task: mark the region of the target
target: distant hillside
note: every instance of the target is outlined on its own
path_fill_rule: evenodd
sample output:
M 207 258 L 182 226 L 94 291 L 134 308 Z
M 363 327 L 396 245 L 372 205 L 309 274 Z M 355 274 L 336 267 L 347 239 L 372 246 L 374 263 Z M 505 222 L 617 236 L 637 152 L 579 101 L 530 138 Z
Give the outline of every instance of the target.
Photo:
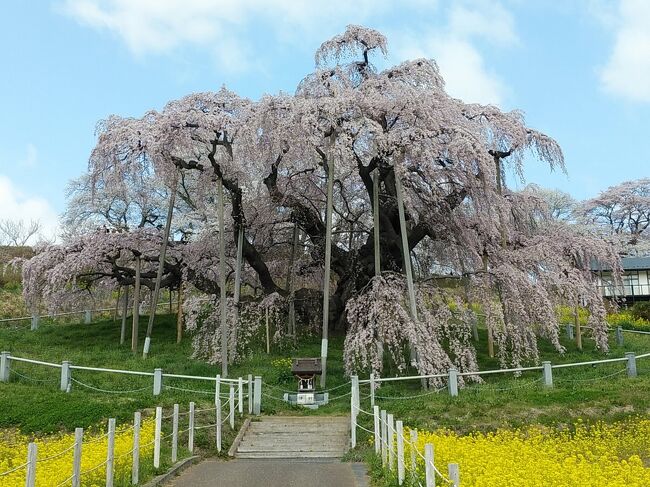
M 13 287 L 19 286 L 21 283 L 21 275 L 19 271 L 7 267 L 6 264 L 16 257 L 31 258 L 34 254 L 33 248 L 28 246 L 22 246 L 18 247 L 14 246 L 0 246 L 0 287 L 8 286 Z

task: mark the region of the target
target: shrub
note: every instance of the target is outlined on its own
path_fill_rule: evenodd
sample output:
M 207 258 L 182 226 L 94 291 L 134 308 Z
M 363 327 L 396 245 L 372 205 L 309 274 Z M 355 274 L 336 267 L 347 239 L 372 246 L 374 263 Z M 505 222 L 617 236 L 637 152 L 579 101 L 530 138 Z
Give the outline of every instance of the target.
M 650 301 L 646 302 L 639 302 L 633 305 L 630 309 L 630 313 L 635 317 L 650 322 Z

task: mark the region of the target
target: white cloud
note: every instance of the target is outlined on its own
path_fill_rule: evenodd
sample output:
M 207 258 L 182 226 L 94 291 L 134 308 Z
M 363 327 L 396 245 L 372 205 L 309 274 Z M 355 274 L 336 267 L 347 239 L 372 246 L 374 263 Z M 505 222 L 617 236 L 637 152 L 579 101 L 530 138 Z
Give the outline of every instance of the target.
M 407 34 L 397 38 L 397 52 L 400 59 L 419 57 L 433 58 L 437 61 L 446 84 L 446 88 L 449 94 L 465 101 L 497 105 L 502 104 L 507 92 L 507 87 L 497 74 L 488 68 L 482 55 L 476 45 L 478 43 L 489 43 L 502 47 L 516 46 L 519 41 L 514 28 L 514 20 L 511 14 L 498 3 L 482 1 L 455 3 L 448 11 L 448 24 L 442 30 L 432 28 L 431 32 L 417 37 Z
M 259 54 L 252 56 L 255 50 L 248 39 L 253 22 L 258 22 L 280 42 L 294 46 L 305 44 L 305 39 L 322 41 L 349 23 L 372 23 L 376 20 L 409 15 L 414 25 L 404 25 L 390 33 L 389 42 L 397 56 L 392 58 L 400 61 L 412 57 L 433 57 L 438 61 L 450 94 L 471 102 L 501 104 L 507 90 L 502 80 L 487 67 L 477 44 L 490 44 L 501 48 L 515 45 L 518 41 L 512 16 L 497 0 L 459 0 L 453 3 L 430 0 L 413 0 L 398 2 L 387 0 L 328 0 L 326 9 L 306 0 L 63 0 L 62 8 L 65 13 L 85 25 L 117 35 L 134 54 L 165 53 L 185 45 L 194 45 L 210 50 L 220 68 L 234 73 L 253 69 L 264 70 Z
M 650 102 L 650 0 L 621 0 L 617 15 L 613 19 L 609 16 L 608 24 L 614 24 L 615 36 L 614 45 L 610 56 L 606 64 L 600 72 L 600 79 L 603 87 L 606 91 L 631 101 Z
M 44 198 L 26 194 L 17 188 L 10 178 L 0 174 L 0 219 L 21 220 L 28 222 L 32 220 L 37 220 L 41 222 L 43 229 L 41 233 L 45 237 L 49 239 L 54 237 L 58 234 L 59 226 L 58 216 L 54 210 Z M 36 242 L 31 241 L 32 244 Z

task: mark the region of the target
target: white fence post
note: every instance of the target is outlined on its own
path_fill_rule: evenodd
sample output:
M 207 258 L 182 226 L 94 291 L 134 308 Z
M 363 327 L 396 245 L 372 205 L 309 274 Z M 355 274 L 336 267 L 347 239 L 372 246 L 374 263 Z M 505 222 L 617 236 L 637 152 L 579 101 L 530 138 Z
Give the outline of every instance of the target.
M 216 444 L 218 452 L 221 452 L 221 402 L 220 392 L 221 388 L 221 376 L 217 374 L 216 378 L 215 389 L 215 398 L 216 420 L 215 424 Z
M 394 446 L 394 419 L 393 414 L 387 414 L 388 431 L 388 435 L 387 439 L 388 443 L 388 459 L 389 469 L 392 471 L 394 468 L 394 459 L 395 455 Z
M 195 404 L 194 402 L 190 402 L 189 407 L 188 442 L 188 450 L 192 455 L 194 448 L 194 438 Z
M 637 377 L 636 357 L 634 352 L 626 352 L 625 355 L 627 358 L 627 373 L 628 377 Z
M 39 317 L 37 314 L 33 314 L 31 318 L 31 325 L 30 329 L 33 331 L 38 329 L 39 327 Z
M 71 376 L 70 361 L 63 361 L 62 363 L 60 377 L 60 390 L 65 392 L 69 392 L 69 388 L 71 381 Z
M 28 445 L 27 461 L 26 472 L 26 478 L 25 487 L 35 487 L 36 472 L 37 456 L 37 444 L 31 441 Z
M 229 385 L 229 422 L 231 430 L 234 430 L 235 420 L 235 398 L 234 383 L 231 382 Z
M 247 378 L 248 402 L 248 413 L 251 414 L 253 413 L 253 377 L 250 373 Z
M 543 370 L 543 380 L 544 386 L 549 387 L 553 387 L 553 382 L 552 369 L 551 362 L 549 361 L 544 361 L 542 362 Z
M 380 455 L 381 451 L 381 436 L 380 421 L 380 417 L 379 406 L 374 405 L 373 409 L 374 429 L 374 442 L 375 454 Z
M 370 393 L 371 407 L 375 407 L 375 378 L 374 373 L 370 373 Z
M 172 443 L 171 460 L 173 464 L 177 461 L 178 447 L 178 434 L 179 412 L 179 404 L 174 404 L 173 409 L 172 437 Z
M 91 310 L 85 310 L 84 317 L 84 323 L 86 324 L 90 324 L 92 320 L 92 314 Z
M 623 346 L 624 341 L 623 336 L 623 330 L 621 326 L 620 326 L 616 328 L 616 335 L 617 345 L 619 346 Z
M 238 411 L 240 416 L 244 415 L 243 414 L 243 378 L 239 376 L 238 381 Z
M 153 395 L 155 396 L 160 395 L 162 388 L 162 369 L 157 367 L 154 371 L 153 391 Z
M 255 376 L 254 388 L 253 393 L 254 397 L 253 408 L 253 415 L 260 415 L 261 411 L 261 404 L 262 382 L 262 378 L 259 376 Z
M 417 461 L 416 452 L 417 448 L 418 434 L 417 429 L 410 429 L 410 437 L 411 447 L 410 451 L 411 457 L 411 473 L 414 479 L 417 475 Z
M 350 400 L 351 404 L 351 447 L 354 448 L 356 447 L 357 412 L 358 408 L 358 376 L 354 375 L 355 376 L 351 376 L 351 396 Z
M 428 443 L 424 445 L 425 455 L 425 471 L 426 487 L 435 487 L 435 479 L 434 456 L 434 451 L 433 444 Z
M 388 443 L 387 430 L 388 432 L 387 423 L 387 416 L 385 410 L 381 410 L 380 416 L 381 420 L 381 431 L 382 449 L 381 453 L 382 459 L 382 465 L 385 467 L 387 463 L 388 447 Z
M 139 411 L 134 413 L 133 443 L 132 461 L 131 480 L 132 485 L 137 485 L 139 481 L 139 462 L 140 440 L 141 414 Z
M 396 423 L 397 443 L 397 458 L 398 476 L 398 480 L 399 486 L 403 484 L 405 476 L 404 446 L 404 439 L 403 422 L 399 419 Z
M 82 453 L 83 433 L 83 428 L 75 428 L 75 440 L 73 454 L 73 466 L 72 483 L 72 487 L 80 487 L 81 483 L 81 457 Z
M 161 435 L 162 423 L 162 407 L 158 406 L 156 408 L 155 425 L 154 446 L 153 465 L 157 470 L 160 466 Z
M 113 487 L 114 469 L 114 456 L 115 434 L 116 421 L 115 418 L 109 418 L 108 425 L 107 449 L 106 466 L 106 487 Z
M 459 487 L 460 483 L 460 481 L 459 464 L 455 463 L 452 463 L 448 464 L 448 470 L 449 478 L 451 481 L 453 486 L 455 487 Z
M 10 352 L 4 351 L 0 353 L 0 382 L 8 382 L 10 377 L 11 357 Z
M 448 388 L 450 396 L 454 397 L 458 396 L 458 373 L 457 368 L 453 367 L 448 370 Z

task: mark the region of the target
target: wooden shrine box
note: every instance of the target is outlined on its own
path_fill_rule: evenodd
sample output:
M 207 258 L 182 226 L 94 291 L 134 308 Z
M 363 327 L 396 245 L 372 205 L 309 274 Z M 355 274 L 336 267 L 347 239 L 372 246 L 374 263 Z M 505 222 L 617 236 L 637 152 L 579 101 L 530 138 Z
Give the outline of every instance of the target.
M 298 358 L 293 360 L 291 371 L 298 380 L 298 393 L 296 397 L 296 403 L 303 405 L 315 404 L 315 377 L 322 374 L 322 364 L 320 358 Z

